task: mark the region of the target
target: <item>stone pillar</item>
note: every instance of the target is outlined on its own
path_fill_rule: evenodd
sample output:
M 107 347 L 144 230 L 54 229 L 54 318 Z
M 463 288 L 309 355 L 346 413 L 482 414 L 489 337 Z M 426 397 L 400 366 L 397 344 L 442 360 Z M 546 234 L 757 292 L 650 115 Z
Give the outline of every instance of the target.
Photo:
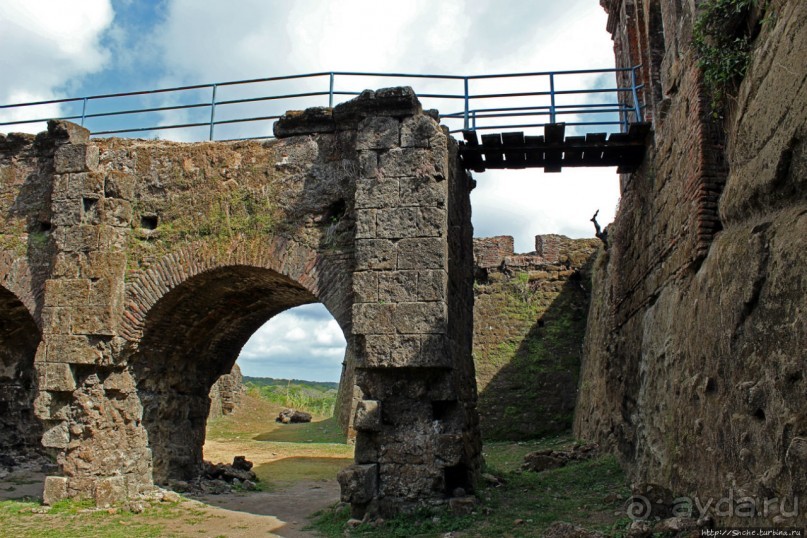
M 476 391 L 463 397 L 457 388 L 458 372 L 473 372 L 469 346 L 456 346 L 450 337 L 449 280 L 449 245 L 452 233 L 466 233 L 470 256 L 470 212 L 461 201 L 468 198 L 468 182 L 464 172 L 456 168 L 455 143 L 431 116 L 421 113 L 419 103 L 408 87 L 381 91 L 352 102 L 350 112 L 359 107 L 364 113 L 358 122 L 356 147 L 361 165 L 356 184 L 356 224 L 353 322 L 351 335 L 356 343 L 356 382 L 362 398 L 357 402 L 353 426 L 356 431 L 356 464 L 339 474 L 343 500 L 352 504 L 354 516 L 361 517 L 367 512 L 387 515 L 446 499 L 457 488 L 471 491 L 478 468 L 479 455 L 476 443 L 467 444 L 463 434 L 472 430 Z M 463 206 L 465 229 L 449 227 L 449 213 L 454 203 Z M 459 289 L 471 297 L 470 277 Z M 456 192 L 451 200 L 451 183 L 464 183 Z M 344 110 L 333 111 L 338 126 Z M 453 327 L 470 335 L 471 327 Z
M 63 476 L 46 478 L 45 502 L 54 502 L 65 496 L 94 496 L 99 505 L 105 505 L 137 493 L 150 483 L 151 478 L 145 433 L 140 424 L 142 411 L 130 373 L 115 364 L 115 355 L 122 342 L 116 336 L 116 326 L 121 313 L 126 259 L 124 247 L 132 211 L 130 202 L 133 180 L 122 175 L 109 178 L 98 167 L 100 150 L 89 141 L 89 130 L 70 124 L 51 121 L 48 132 L 56 145 L 51 210 L 53 263 L 50 278 L 45 282 L 42 313 L 43 341 L 35 357 L 40 392 L 35 404 L 36 413 L 45 425 L 42 445 L 56 450 Z

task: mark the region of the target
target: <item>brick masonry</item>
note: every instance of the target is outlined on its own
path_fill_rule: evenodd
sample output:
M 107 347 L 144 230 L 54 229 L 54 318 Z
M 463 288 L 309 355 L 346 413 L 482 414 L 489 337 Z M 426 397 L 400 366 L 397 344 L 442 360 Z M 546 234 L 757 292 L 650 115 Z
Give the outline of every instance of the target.
M 72 124 L 55 122 L 39 137 L 0 136 L 0 174 L 5 219 L 0 230 L 4 327 L 25 335 L 18 349 L 9 351 L 10 371 L 24 371 L 35 383 L 20 379 L 19 409 L 35 412 L 44 428 L 40 443 L 54 454 L 62 473 L 46 479 L 45 498 L 50 503 L 64 497 L 90 497 L 103 504 L 148 490 L 153 484 L 192 478 L 200 472 L 205 421 L 210 410 L 209 391 L 218 377 L 229 372 L 242 345 L 263 322 L 289 307 L 322 301 L 340 325 L 348 342 L 341 384 L 339 419 L 356 434 L 356 464 L 339 474 L 343 499 L 351 503 L 355 514 L 391 514 L 446 500 L 457 486 L 471 491 L 479 470 L 481 453 L 471 352 L 472 256 L 469 195 L 471 180 L 457 165 L 457 146 L 430 114 L 425 115 L 410 88 L 369 91 L 339 107 L 289 113 L 275 125 L 278 141 L 186 144 L 143 140 L 89 139 L 88 132 Z
M 718 526 L 804 526 L 807 498 L 804 351 L 807 347 L 804 240 L 807 228 L 804 180 L 807 175 L 805 62 L 807 51 L 807 4 L 796 0 L 771 0 L 737 16 L 740 27 L 752 29 L 753 45 L 748 71 L 728 109 L 713 117 L 692 42 L 693 25 L 705 2 L 669 0 L 605 0 L 618 66 L 643 63 L 644 100 L 655 127 L 643 169 L 622 179 L 622 196 L 617 216 L 609 231 L 610 250 L 597 260 L 574 433 L 612 449 L 620 456 L 634 484 L 656 484 L 691 499 L 752 499 L 758 513 L 744 518 L 739 509 L 711 511 Z

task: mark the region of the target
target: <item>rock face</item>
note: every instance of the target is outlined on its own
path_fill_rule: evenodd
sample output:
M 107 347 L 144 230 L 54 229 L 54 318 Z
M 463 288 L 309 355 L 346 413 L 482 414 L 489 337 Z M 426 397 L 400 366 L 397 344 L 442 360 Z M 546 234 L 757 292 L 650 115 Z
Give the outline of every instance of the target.
M 308 413 L 293 409 L 284 409 L 279 414 L 275 421 L 283 424 L 298 423 L 306 423 L 312 421 L 312 415 Z
M 149 490 L 155 483 L 184 482 L 201 475 L 204 433 L 213 383 L 231 370 L 237 354 L 252 333 L 273 315 L 298 305 L 322 301 L 340 325 L 348 341 L 338 407 L 341 424 L 356 430 L 356 465 L 344 472 L 343 494 L 359 517 L 368 511 L 389 514 L 444 500 L 458 486 L 470 491 L 478 474 L 481 454 L 471 349 L 472 275 L 471 180 L 458 166 L 457 145 L 430 115 L 424 114 L 411 88 L 370 91 L 334 109 L 287 114 L 276 126 L 279 141 L 187 144 L 148 140 L 90 139 L 86 129 L 56 121 L 39 137 L 0 136 L 0 304 L 1 382 L 14 385 L 8 436 L 3 422 L 0 450 L 36 439 L 54 452 L 62 475 L 47 477 L 46 497 L 53 502 L 65 497 L 94 497 L 102 505 Z M 43 424 L 41 436 L 30 426 L 33 412 Z
M 803 244 L 807 233 L 807 73 L 807 3 L 779 0 L 749 14 L 748 27 L 759 21 L 749 68 L 725 121 L 714 120 L 690 44 L 694 17 L 690 3 L 606 1 L 620 65 L 644 63 L 650 86 L 645 98 L 654 122 L 655 137 L 642 171 L 623 178 L 620 210 L 610 232 L 612 247 L 597 260 L 575 428 L 576 434 L 617 450 L 636 483 L 654 483 L 712 507 L 708 514 L 722 524 L 804 526 L 806 510 L 807 382 L 804 373 L 807 345 L 807 255 Z M 738 502 L 749 498 L 757 513 Z M 718 513 L 713 503 L 726 498 Z
M 246 389 L 243 383 L 243 377 L 239 367 L 236 363 L 229 374 L 222 375 L 214 384 L 211 388 L 209 395 L 211 402 L 210 407 L 209 418 L 213 418 L 231 414 L 241 404 L 241 399 L 245 393 Z
M 485 439 L 525 439 L 568 430 L 571 426 L 578 383 L 578 375 L 590 293 L 590 269 L 594 254 L 601 244 L 597 239 L 574 240 L 558 235 L 538 235 L 536 239 L 536 250 L 528 254 L 514 254 L 512 236 L 474 239 L 474 358 L 479 396 L 480 423 Z

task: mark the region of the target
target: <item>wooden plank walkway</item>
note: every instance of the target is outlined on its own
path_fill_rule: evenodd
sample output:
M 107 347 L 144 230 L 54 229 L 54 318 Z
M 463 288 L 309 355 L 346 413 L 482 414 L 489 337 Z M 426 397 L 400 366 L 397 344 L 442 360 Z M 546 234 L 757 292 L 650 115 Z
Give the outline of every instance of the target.
M 565 124 L 545 124 L 543 136 L 525 136 L 523 132 L 494 133 L 481 135 L 481 145 L 475 131 L 463 131 L 464 142 L 460 142 L 460 155 L 465 168 L 477 172 L 482 172 L 488 169 L 505 169 L 544 168 L 546 172 L 560 172 L 563 167 L 618 167 L 618 173 L 632 173 L 641 165 L 645 155 L 646 139 L 651 127 L 651 123 L 632 123 L 627 133 L 614 133 L 608 136 L 604 133 L 590 133 L 583 136 L 565 136 Z

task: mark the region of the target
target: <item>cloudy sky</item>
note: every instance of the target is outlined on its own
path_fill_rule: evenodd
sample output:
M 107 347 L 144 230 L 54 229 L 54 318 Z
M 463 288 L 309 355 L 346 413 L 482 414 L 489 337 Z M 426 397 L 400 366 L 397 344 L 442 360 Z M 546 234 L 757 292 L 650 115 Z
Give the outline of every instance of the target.
M 324 71 L 431 73 L 462 75 L 613 67 L 612 44 L 605 29 L 606 17 L 597 0 L 413 0 L 402 2 L 381 0 L 1 0 L 0 11 L 0 104 Z M 589 217 L 599 208 L 602 223 L 612 220 L 618 199 L 618 177 L 612 169 L 569 169 L 560 174 L 545 174 L 539 170 L 491 172 L 475 175 L 479 185 L 472 195 L 475 236 L 514 235 L 518 252 L 533 251 L 536 233 L 561 233 L 575 238 L 594 235 Z M 338 328 L 322 306 L 307 306 L 279 315 L 259 331 L 245 347 L 239 360 L 246 374 L 315 379 L 337 379 L 345 343 Z M 506 80 L 477 85 L 477 92 L 519 91 L 524 83 Z M 373 87 L 392 85 L 389 80 L 366 78 L 345 82 L 345 89 L 360 90 L 355 84 Z M 459 90 L 434 83 L 407 80 L 419 93 Z M 309 91 L 318 81 L 295 82 L 277 91 Z M 36 111 L 45 118 L 69 112 L 64 107 L 50 106 Z M 424 101 L 424 106 L 445 109 L 451 103 Z M 0 111 L 3 122 L 17 117 L 13 111 Z M 170 121 L 193 120 L 175 112 Z M 177 140 L 193 136 L 177 131 Z M 315 103 L 296 103 L 293 108 Z

